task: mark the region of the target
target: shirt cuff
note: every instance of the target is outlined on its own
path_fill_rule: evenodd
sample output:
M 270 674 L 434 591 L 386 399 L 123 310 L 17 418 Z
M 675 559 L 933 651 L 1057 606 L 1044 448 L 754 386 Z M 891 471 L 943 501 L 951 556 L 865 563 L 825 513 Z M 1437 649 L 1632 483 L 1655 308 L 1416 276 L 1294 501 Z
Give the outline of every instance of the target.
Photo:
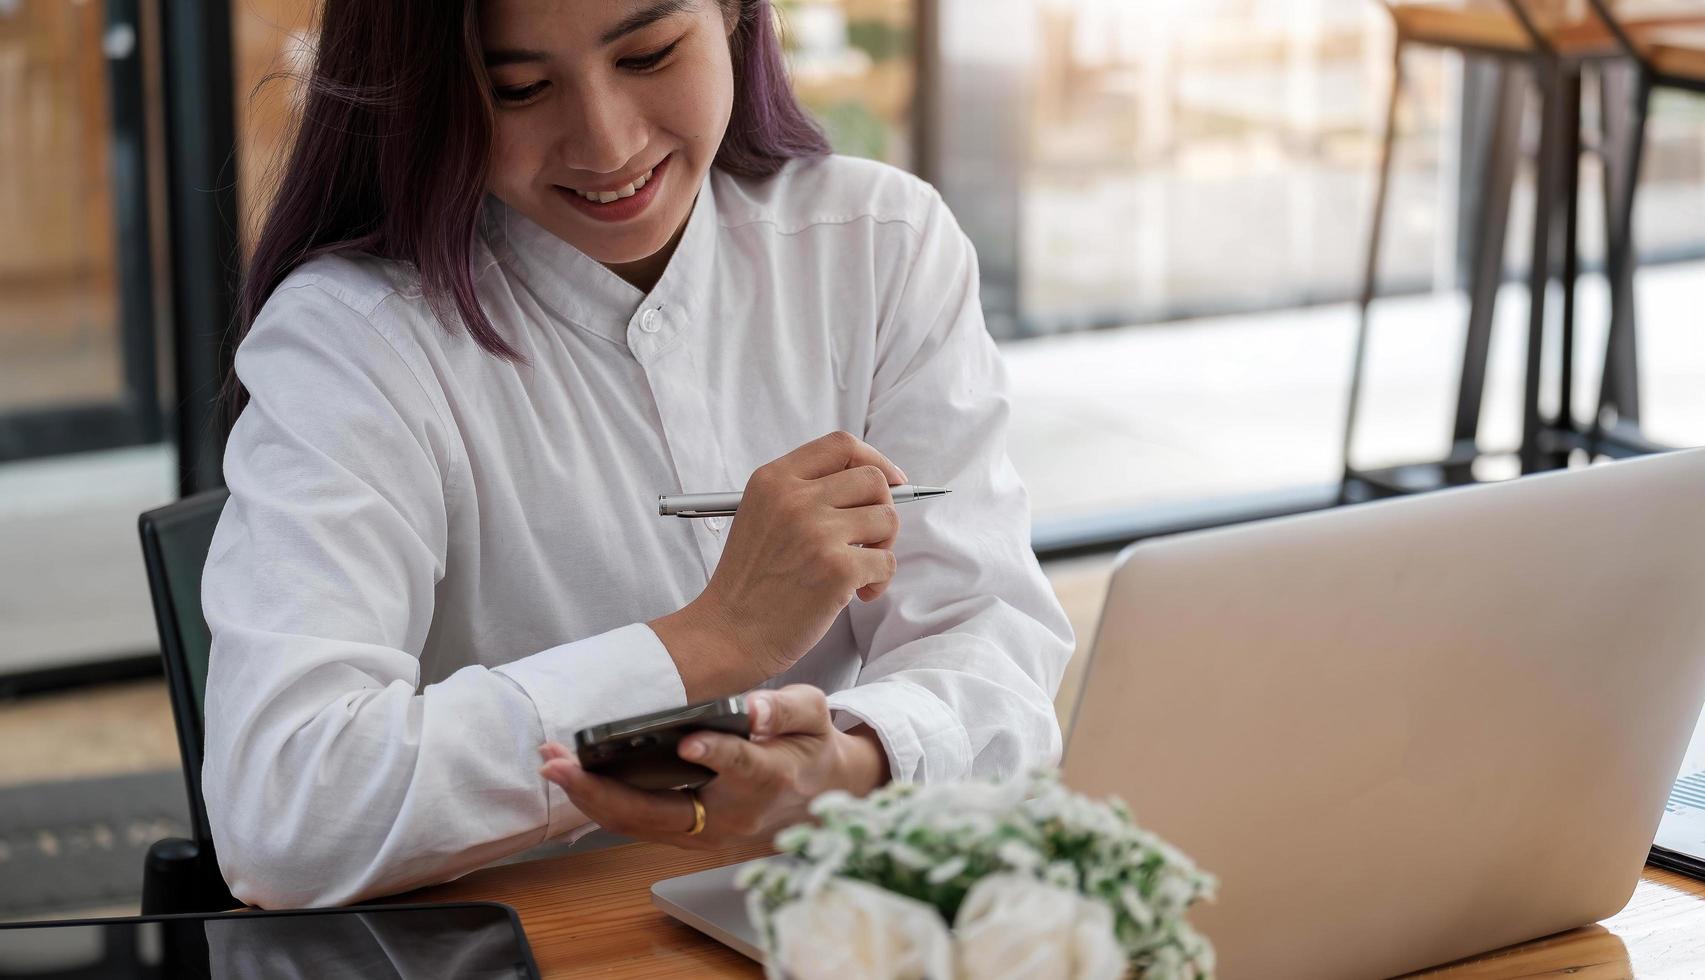
M 684 686 L 672 657 L 652 629 L 646 623 L 635 623 L 578 641 L 554 647 L 492 669 L 518 686 L 535 705 L 546 741 L 555 741 L 573 750 L 575 732 L 590 726 L 687 705 Z M 545 836 L 549 840 L 587 821 L 555 784 L 547 782 L 549 821 Z
M 914 684 L 889 680 L 845 689 L 826 696 L 838 728 L 845 730 L 863 722 L 875 731 L 888 757 L 891 782 L 943 782 L 964 779 L 971 774 L 972 755 L 968 736 L 958 716 L 932 692 Z

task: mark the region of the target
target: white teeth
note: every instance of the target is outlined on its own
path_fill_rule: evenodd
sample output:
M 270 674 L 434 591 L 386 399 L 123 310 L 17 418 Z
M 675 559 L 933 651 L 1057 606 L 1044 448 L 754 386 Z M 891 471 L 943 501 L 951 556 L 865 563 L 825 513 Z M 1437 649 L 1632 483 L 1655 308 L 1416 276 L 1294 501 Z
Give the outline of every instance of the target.
M 653 170 L 648 170 L 633 182 L 615 191 L 589 192 L 571 189 L 580 196 L 595 203 L 609 203 L 622 198 L 630 197 L 649 182 L 653 174 Z

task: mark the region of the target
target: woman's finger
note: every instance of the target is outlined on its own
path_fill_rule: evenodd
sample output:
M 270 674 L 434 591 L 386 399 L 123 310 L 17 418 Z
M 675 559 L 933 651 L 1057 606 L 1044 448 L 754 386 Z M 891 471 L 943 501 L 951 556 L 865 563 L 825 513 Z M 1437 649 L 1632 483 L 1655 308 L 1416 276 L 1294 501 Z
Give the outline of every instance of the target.
M 867 465 L 844 470 L 812 481 L 824 503 L 836 508 L 857 508 L 877 504 L 892 504 L 892 483 L 881 468 L 873 465 Z
M 888 503 L 834 511 L 845 543 L 869 547 L 890 546 L 899 532 L 900 520 L 895 504 Z
M 873 601 L 885 592 L 892 583 L 892 573 L 888 578 L 881 581 L 869 583 L 860 587 L 857 591 L 858 598 L 866 602 Z M 866 550 L 881 552 L 893 554 L 894 538 L 866 546 Z M 897 555 L 893 567 L 893 572 L 897 574 Z
M 633 836 L 659 836 L 681 834 L 691 829 L 694 822 L 694 809 L 687 794 L 676 791 L 639 790 L 612 779 L 587 772 L 571 759 L 563 758 L 545 763 L 540 769 L 542 775 L 561 786 L 570 799 L 586 816 L 612 832 Z
M 814 479 L 856 466 L 874 465 L 882 469 L 891 484 L 901 484 L 907 482 L 904 473 L 882 454 L 852 434 L 839 430 L 827 434 L 797 448 L 775 461 L 780 471 L 805 479 Z
M 681 757 L 711 769 L 718 774 L 718 781 L 725 778 L 749 785 L 766 783 L 778 772 L 777 767 L 763 748 L 738 736 L 708 732 L 700 732 L 683 739 L 678 750 Z
M 825 694 L 820 688 L 806 684 L 793 684 L 774 690 L 753 692 L 747 696 L 748 710 L 753 716 L 753 735 L 770 736 L 801 734 L 808 735 L 827 735 L 833 727 Z
M 855 582 L 860 589 L 878 586 L 884 589 L 897 571 L 897 558 L 893 550 L 871 547 L 848 546 L 856 575 Z

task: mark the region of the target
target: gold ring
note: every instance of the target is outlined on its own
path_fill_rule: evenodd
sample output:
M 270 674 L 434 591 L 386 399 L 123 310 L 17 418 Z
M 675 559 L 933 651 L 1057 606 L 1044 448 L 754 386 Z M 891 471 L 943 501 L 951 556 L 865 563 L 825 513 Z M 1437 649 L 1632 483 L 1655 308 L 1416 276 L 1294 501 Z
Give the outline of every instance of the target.
M 692 828 L 685 833 L 690 836 L 699 835 L 703 830 L 706 823 L 706 816 L 705 809 L 695 789 L 688 788 L 683 791 L 691 802 L 694 810 L 694 822 Z

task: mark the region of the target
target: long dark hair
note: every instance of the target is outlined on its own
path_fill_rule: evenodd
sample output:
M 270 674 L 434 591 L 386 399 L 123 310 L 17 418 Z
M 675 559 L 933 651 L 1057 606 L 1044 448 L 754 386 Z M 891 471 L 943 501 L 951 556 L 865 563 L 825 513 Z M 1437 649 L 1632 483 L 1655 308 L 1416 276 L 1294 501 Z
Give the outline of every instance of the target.
M 356 250 L 414 265 L 426 298 L 447 326 L 459 320 L 473 340 L 494 356 L 519 360 L 520 355 L 496 330 L 477 302 L 471 264 L 474 235 L 487 180 L 493 109 L 478 30 L 477 0 L 456 4 L 415 0 L 327 0 L 294 142 L 242 283 L 233 347 L 243 339 L 270 295 L 293 269 L 321 253 Z M 768 0 L 713 0 L 738 21 L 730 38 L 734 85 L 731 119 L 713 165 L 740 176 L 768 177 L 790 159 L 828 154 L 828 141 L 792 95 Z M 226 384 L 231 422 L 248 398 L 233 373 Z

